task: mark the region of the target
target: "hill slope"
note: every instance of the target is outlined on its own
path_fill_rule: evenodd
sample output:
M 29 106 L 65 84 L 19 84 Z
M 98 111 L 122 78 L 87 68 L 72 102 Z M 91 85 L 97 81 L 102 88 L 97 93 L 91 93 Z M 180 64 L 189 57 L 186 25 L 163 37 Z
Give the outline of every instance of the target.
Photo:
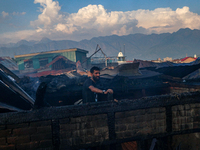
M 47 38 L 44 38 L 40 41 L 31 41 L 29 42 L 24 40 L 20 41 L 15 44 L 4 45 L 0 49 L 0 56 L 8 56 L 12 57 L 15 55 L 25 54 L 45 51 L 66 49 L 71 48 L 79 48 L 84 49 L 89 51 L 88 57 L 95 51 L 97 43 L 99 44 L 102 50 L 109 56 L 116 56 L 121 49 L 123 53 L 125 47 L 125 54 L 129 60 L 136 59 L 150 60 L 160 58 L 169 57 L 176 58 L 185 57 L 186 55 L 191 56 L 195 54 L 200 54 L 200 30 L 192 30 L 187 28 L 185 29 L 181 29 L 171 34 L 170 33 L 156 34 L 147 35 L 143 34 L 132 34 L 124 36 L 119 36 L 115 35 L 102 37 L 96 37 L 89 40 L 83 40 L 79 42 L 67 40 L 53 41 Z

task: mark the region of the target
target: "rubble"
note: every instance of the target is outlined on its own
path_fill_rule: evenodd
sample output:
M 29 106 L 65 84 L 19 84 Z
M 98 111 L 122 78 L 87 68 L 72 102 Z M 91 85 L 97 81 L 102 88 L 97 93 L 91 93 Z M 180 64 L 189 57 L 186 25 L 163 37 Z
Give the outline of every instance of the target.
M 13 80 L 8 77 L 9 71 L 0 70 L 0 87 L 4 93 L 7 93 L 6 96 L 1 96 L 0 98 L 3 108 L 3 104 L 7 110 L 6 105 L 10 106 L 10 111 L 29 110 L 33 109 L 35 101 L 38 101 L 35 105 L 36 108 L 54 106 L 73 105 L 82 98 L 82 87 L 84 82 L 89 76 L 89 72 L 81 67 L 80 62 L 76 62 L 76 69 L 73 69 L 58 75 L 34 76 L 24 76 L 18 80 L 16 76 L 10 75 L 14 77 Z M 184 78 L 173 76 L 173 74 L 166 74 L 157 69 L 164 69 L 166 70 L 171 69 L 171 65 L 163 67 L 159 66 L 156 70 L 154 65 L 153 67 L 152 63 L 146 62 L 142 62 L 143 67 L 139 68 L 141 62 L 139 63 L 126 64 L 119 66 L 115 67 L 111 67 L 106 69 L 101 70 L 101 85 L 98 85 L 101 89 L 112 88 L 114 92 L 113 98 L 118 100 L 123 99 L 133 99 L 140 98 L 146 96 L 150 96 L 164 94 L 168 94 L 169 92 L 168 88 L 172 85 L 172 82 L 177 84 L 183 81 Z M 199 70 L 200 64 L 196 62 L 197 63 L 177 66 L 182 67 L 182 71 L 186 70 L 186 74 L 190 73 L 194 70 Z M 20 100 L 21 106 L 18 105 Z M 127 68 L 124 71 L 123 67 Z M 188 67 L 193 68 L 188 70 Z M 16 79 L 19 83 L 17 84 Z M 152 67 L 154 68 L 152 71 Z

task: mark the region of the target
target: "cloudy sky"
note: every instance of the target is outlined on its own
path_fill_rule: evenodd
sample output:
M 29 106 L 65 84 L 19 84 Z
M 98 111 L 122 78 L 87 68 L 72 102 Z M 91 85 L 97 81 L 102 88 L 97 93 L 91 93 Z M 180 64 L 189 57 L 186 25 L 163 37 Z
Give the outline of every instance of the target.
M 120 36 L 137 33 L 145 33 L 143 34 L 174 32 L 181 28 L 200 29 L 200 0 L 139 0 L 79 0 L 0 0 L 0 44 L 12 42 L 17 42 L 23 39 L 28 40 L 40 40 L 44 37 L 47 37 L 53 40 L 72 40 L 79 41 L 85 39 L 90 39 L 94 37 L 111 35 L 115 34 Z

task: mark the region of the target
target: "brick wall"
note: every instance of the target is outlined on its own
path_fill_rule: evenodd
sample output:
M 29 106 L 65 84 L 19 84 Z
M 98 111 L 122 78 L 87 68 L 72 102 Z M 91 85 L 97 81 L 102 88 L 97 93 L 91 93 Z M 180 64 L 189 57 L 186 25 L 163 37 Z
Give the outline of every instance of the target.
M 74 117 L 60 120 L 60 136 L 61 144 L 60 146 L 64 148 L 66 145 L 67 142 L 68 146 L 73 146 L 80 145 L 89 144 L 97 142 L 101 143 L 104 141 L 109 139 L 108 127 L 107 122 L 107 115 L 105 114 L 101 114 L 97 115 L 92 115 L 88 116 Z
M 27 149 L 56 149 L 85 148 L 94 146 L 107 145 L 137 140 L 150 139 L 154 137 L 163 137 L 189 133 L 200 132 L 200 104 L 199 102 L 200 92 L 195 92 L 193 93 L 187 93 L 175 95 L 167 95 L 148 97 L 135 100 L 124 100 L 117 103 L 115 102 L 102 102 L 85 105 L 59 107 L 45 108 L 36 110 L 14 113 L 8 113 L 0 114 L 0 149 L 12 149 L 16 150 Z
M 117 139 L 126 138 L 130 138 L 136 136 L 142 135 L 153 134 L 164 133 L 166 130 L 166 111 L 164 107 L 159 107 L 161 108 L 153 108 L 137 110 L 132 111 L 118 112 L 116 114 L 115 126 L 116 136 Z
M 27 149 L 44 148 L 51 149 L 52 147 L 52 135 L 51 124 L 51 120 L 49 121 L 41 121 L 24 123 L 16 124 L 1 125 L 0 128 L 0 149 L 6 149 L 4 150 L 10 149 L 14 149 L 12 150 L 19 149 Z
M 197 103 L 193 104 L 189 104 L 173 106 L 172 108 L 172 112 L 173 122 L 172 120 L 173 126 L 173 131 L 187 130 L 190 129 L 198 129 L 200 126 L 200 103 Z

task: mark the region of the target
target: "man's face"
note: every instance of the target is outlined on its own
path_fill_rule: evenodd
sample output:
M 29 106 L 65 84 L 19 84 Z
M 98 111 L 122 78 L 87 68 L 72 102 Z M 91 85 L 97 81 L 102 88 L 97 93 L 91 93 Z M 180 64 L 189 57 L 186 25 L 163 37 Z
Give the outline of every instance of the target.
M 100 77 L 100 71 L 96 70 L 95 69 L 93 73 L 92 74 L 92 76 L 94 81 L 98 81 Z

